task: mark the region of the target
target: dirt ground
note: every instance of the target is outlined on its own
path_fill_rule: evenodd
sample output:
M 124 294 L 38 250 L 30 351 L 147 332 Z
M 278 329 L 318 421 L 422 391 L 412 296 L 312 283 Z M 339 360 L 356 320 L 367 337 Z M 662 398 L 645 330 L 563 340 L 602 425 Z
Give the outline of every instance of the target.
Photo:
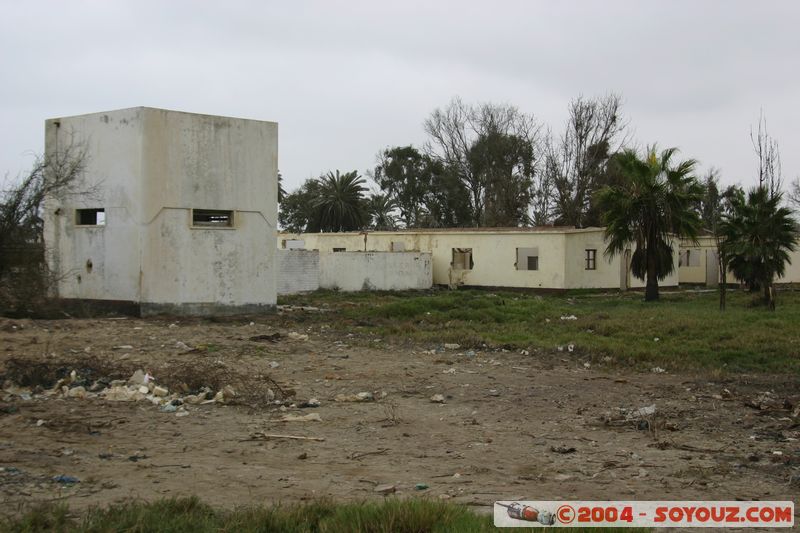
M 126 500 L 197 494 L 207 503 L 223 506 L 329 498 L 350 500 L 427 495 L 477 506 L 489 506 L 497 499 L 720 499 L 789 500 L 800 496 L 800 426 L 797 417 L 798 376 L 740 375 L 730 377 L 628 372 L 618 367 L 586 367 L 567 352 L 533 356 L 515 352 L 451 349 L 432 351 L 436 346 L 393 345 L 381 339 L 339 336 L 300 310 L 272 316 L 215 321 L 176 319 L 73 319 L 46 321 L 0 319 L 0 377 L 34 388 L 30 400 L 0 390 L 0 508 L 13 513 L 33 502 L 59 500 L 77 508 Z M 99 398 L 71 398 L 42 392 L 74 370 L 90 380 L 126 378 L 139 368 L 149 371 L 159 383 L 188 392 L 204 383 L 215 390 L 227 384 L 239 394 L 234 405 L 185 405 L 186 416 L 164 412 L 148 401 L 110 401 Z M 374 402 L 336 402 L 335 396 L 373 392 Z M 620 410 L 654 405 L 656 414 L 627 416 Z M 307 415 L 317 413 L 322 421 L 280 421 L 288 415 Z M 263 434 L 302 436 L 325 440 L 263 438 Z M 375 489 L 392 484 L 396 492 L 386 497 Z M 319 407 L 298 407 L 311 397 L 319 400 Z M 76 483 L 53 480 L 58 475 L 77 477 Z M 444 395 L 444 404 L 430 401 L 435 394 Z M 310 335 L 307 340 L 289 335 L 292 331 Z M 253 338 L 278 332 L 280 338 Z

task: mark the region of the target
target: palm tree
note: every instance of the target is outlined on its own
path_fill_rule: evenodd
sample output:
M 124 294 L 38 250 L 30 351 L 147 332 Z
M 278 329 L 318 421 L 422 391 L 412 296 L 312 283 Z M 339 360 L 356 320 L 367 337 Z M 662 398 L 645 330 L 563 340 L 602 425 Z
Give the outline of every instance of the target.
M 674 271 L 672 238 L 696 239 L 701 224 L 699 216 L 692 207 L 702 198 L 703 188 L 692 174 L 697 163 L 693 160 L 673 162 L 677 148 L 669 148 L 657 154 L 655 146 L 648 149 L 643 160 L 634 150 L 628 149 L 613 156 L 611 162 L 619 172 L 623 182 L 616 185 L 603 187 L 598 194 L 598 202 L 606 228 L 605 236 L 608 243 L 605 254 L 611 257 L 622 253 L 634 243 L 636 248 L 631 259 L 631 271 L 639 279 L 646 279 L 645 301 L 659 300 L 658 282 Z
M 314 207 L 321 231 L 348 231 L 359 230 L 366 226 L 367 218 L 365 200 L 363 195 L 366 190 L 364 178 L 358 175 L 357 171 L 341 174 L 337 169 L 335 173 L 331 172 L 319 178 L 320 185 L 319 196 L 314 203 Z
M 386 194 L 374 194 L 369 197 L 367 203 L 368 215 L 370 219 L 370 226 L 376 230 L 392 230 L 396 229 L 397 223 L 397 217 L 395 213 L 397 206 L 390 196 Z
M 283 186 L 282 176 L 280 172 L 278 172 L 278 181 L 277 196 L 277 200 L 279 207 L 283 202 L 287 195 L 287 193 Z
M 798 242 L 798 228 L 792 218 L 792 211 L 788 208 L 780 206 L 782 193 L 771 195 L 765 186 L 752 189 L 746 196 L 741 192 L 733 199 L 731 213 L 723 218 L 721 225 L 724 252 L 730 259 L 730 269 L 737 278 L 747 283 L 753 291 L 763 286 L 765 302 L 773 311 L 775 307 L 773 285 L 774 278 L 784 275 L 786 263 L 790 263 L 789 252 L 794 251 Z

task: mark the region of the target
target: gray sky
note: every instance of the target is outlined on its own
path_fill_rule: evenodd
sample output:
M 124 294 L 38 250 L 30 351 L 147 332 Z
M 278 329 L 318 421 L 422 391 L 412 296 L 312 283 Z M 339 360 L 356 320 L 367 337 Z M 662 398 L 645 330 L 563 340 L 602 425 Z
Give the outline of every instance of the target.
M 789 1 L 608 1 L 599 2 L 513 1 L 272 2 L 264 1 L 36 1 L 0 0 L 0 120 L 0 174 L 16 175 L 29 166 L 32 154 L 43 150 L 43 123 L 46 118 L 144 105 L 178 110 L 279 121 L 280 125 L 280 167 L 289 188 L 331 169 L 366 171 L 374 166 L 376 153 L 386 146 L 423 143 L 422 122 L 434 108 L 444 106 L 457 94 L 466 102 L 512 103 L 558 131 L 565 120 L 567 103 L 573 96 L 620 92 L 636 143 L 680 147 L 683 156 L 699 159 L 703 168 L 720 167 L 724 183 L 754 184 L 755 162 L 748 133 L 763 107 L 771 134 L 780 142 L 784 177 L 787 182 L 800 175 L 800 3 Z

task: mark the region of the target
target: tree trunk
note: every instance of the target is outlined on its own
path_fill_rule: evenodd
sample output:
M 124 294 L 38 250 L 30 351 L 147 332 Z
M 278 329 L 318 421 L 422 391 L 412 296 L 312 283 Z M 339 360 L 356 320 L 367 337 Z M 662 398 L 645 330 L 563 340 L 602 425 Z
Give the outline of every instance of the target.
M 765 282 L 764 285 L 764 292 L 765 302 L 769 310 L 774 311 L 775 309 L 774 288 L 771 282 Z
M 719 285 L 719 310 L 724 312 L 725 308 L 725 297 L 727 296 L 728 286 L 728 271 L 727 273 L 728 266 L 726 261 L 722 254 L 718 254 L 719 260 L 719 268 L 720 274 L 722 278 Z M 719 246 L 717 246 L 717 250 L 719 250 Z
M 645 295 L 645 301 L 655 301 L 659 300 L 659 290 L 657 276 L 657 263 L 654 252 L 652 252 L 650 246 L 647 247 L 647 269 Z

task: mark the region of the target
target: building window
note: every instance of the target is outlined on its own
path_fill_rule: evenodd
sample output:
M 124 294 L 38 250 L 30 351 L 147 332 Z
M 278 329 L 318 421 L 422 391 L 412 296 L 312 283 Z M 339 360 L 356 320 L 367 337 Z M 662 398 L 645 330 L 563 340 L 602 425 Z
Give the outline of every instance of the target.
M 401 241 L 392 241 L 391 244 L 391 251 L 396 252 L 400 252 L 405 251 L 405 243 Z
M 679 253 L 679 267 L 700 267 L 701 251 L 702 250 L 696 249 L 692 250 L 685 250 Z
M 516 250 L 517 254 L 516 269 L 522 271 L 528 270 L 529 271 L 539 271 L 539 258 L 538 247 L 532 248 L 517 248 Z
M 197 209 L 192 209 L 192 226 L 196 227 L 211 228 L 232 228 L 234 223 L 234 212 L 230 210 L 219 210 Z
M 91 208 L 89 209 L 77 209 L 75 223 L 79 226 L 104 226 L 106 221 L 104 208 Z
M 305 245 L 304 240 L 298 239 L 283 239 L 283 248 L 292 250 L 293 249 L 304 249 Z
M 334 247 L 333 250 L 333 252 L 345 252 L 346 250 L 346 248 L 342 247 Z
M 596 270 L 596 255 L 597 249 L 585 249 L 585 270 Z
M 472 248 L 452 248 L 452 258 L 451 267 L 455 270 L 472 270 L 474 265 L 472 257 Z

